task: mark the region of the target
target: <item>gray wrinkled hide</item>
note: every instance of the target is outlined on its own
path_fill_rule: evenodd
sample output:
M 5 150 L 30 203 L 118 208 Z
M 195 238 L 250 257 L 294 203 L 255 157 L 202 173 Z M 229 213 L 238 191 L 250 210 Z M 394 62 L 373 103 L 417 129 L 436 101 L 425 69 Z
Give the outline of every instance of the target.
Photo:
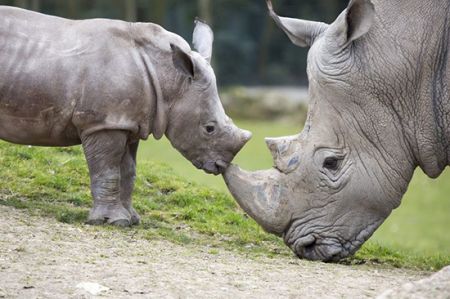
M 286 243 L 299 257 L 317 260 L 338 260 L 354 253 L 399 204 L 416 167 L 420 167 L 430 177 L 437 177 L 449 163 L 450 115 L 449 82 L 450 2 L 446 0 L 412 0 L 408 1 L 368 0 L 352 0 L 345 11 L 331 24 L 278 17 L 268 1 L 270 14 L 277 24 L 297 46 L 309 46 L 308 67 L 310 104 L 308 118 L 303 131 L 297 136 L 267 139 L 268 146 L 274 158 L 275 169 L 248 173 L 232 165 L 224 175 L 228 187 L 243 209 L 268 231 L 283 237 Z
M 119 21 L 99 19 L 76 21 L 53 17 L 16 8 L 0 6 L 0 139 L 20 144 L 55 146 L 83 145 L 91 177 L 91 187 L 94 203 L 88 222 L 94 224 L 106 222 L 125 226 L 138 223 L 140 219 L 130 204 L 134 182 L 138 142 L 152 134 L 157 140 L 165 134 L 177 149 L 197 167 L 214 174 L 223 172 L 235 155 L 250 137 L 250 133 L 237 128 L 225 114 L 218 95 L 214 73 L 209 63 L 212 53 L 213 34 L 208 25 L 197 20 L 194 39 L 198 52 L 193 52 L 187 42 L 157 25 L 148 23 L 130 23 Z

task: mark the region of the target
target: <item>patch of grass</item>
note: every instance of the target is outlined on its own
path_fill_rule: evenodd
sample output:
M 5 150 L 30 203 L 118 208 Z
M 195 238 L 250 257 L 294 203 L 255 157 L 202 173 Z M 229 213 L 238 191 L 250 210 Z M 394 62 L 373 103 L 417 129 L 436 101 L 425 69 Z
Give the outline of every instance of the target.
M 436 271 L 450 264 L 450 256 L 440 254 L 424 255 L 414 254 L 410 252 L 402 250 L 396 250 L 391 247 L 383 246 L 373 241 L 366 243 L 354 256 L 343 261 L 344 263 L 357 264 L 365 263 L 374 264 L 387 264 L 399 268 L 410 268 L 428 271 Z

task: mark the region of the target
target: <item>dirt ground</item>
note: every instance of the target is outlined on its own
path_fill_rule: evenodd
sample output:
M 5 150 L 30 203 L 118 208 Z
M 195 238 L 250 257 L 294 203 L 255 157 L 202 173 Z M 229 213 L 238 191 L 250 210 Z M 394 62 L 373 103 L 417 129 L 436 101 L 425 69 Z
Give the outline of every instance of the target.
M 414 271 L 371 266 L 350 266 L 302 261 L 293 257 L 261 258 L 249 258 L 241 254 L 220 250 L 212 254 L 208 247 L 182 246 L 163 241 L 149 241 L 133 238 L 132 234 L 113 230 L 107 231 L 85 226 L 73 226 L 60 223 L 53 219 L 40 218 L 12 208 L 0 206 L 0 298 L 94 298 L 87 290 L 76 286 L 83 282 L 97 283 L 107 288 L 99 297 L 110 298 L 358 298 L 375 297 L 387 290 L 422 278 L 427 274 Z

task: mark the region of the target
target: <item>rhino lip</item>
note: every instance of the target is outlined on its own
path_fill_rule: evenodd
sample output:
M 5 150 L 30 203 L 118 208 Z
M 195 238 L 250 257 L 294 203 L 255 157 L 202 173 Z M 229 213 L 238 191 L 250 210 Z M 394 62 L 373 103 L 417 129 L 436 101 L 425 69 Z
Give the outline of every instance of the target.
M 332 245 L 328 244 L 320 244 L 321 242 L 312 235 L 308 235 L 299 239 L 295 241 L 291 248 L 296 254 L 300 258 L 305 258 L 309 260 L 318 260 L 326 262 L 335 261 L 339 260 L 342 256 L 342 250 L 341 246 Z
M 206 162 L 200 167 L 199 168 L 203 169 L 206 173 L 211 174 L 217 175 L 222 174 L 225 172 L 229 165 L 229 163 L 222 160 L 221 160 L 214 161 L 208 161 Z
M 313 232 L 302 234 L 295 233 L 295 227 L 290 226 L 292 230 L 284 235 L 284 241 L 298 257 L 302 259 L 323 261 L 325 262 L 336 261 L 346 256 L 345 250 L 340 242 L 333 238 L 324 238 Z M 298 229 L 299 226 L 295 225 Z
M 226 170 L 230 164 L 229 162 L 226 162 L 222 160 L 219 160 L 215 162 L 215 164 L 217 168 L 221 174 L 225 173 Z

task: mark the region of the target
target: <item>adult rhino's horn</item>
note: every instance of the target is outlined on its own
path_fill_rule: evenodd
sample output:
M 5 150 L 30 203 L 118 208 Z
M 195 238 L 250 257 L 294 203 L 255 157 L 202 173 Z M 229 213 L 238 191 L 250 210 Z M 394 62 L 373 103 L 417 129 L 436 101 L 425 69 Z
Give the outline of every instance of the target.
M 288 193 L 288 188 L 284 185 L 281 173 L 275 169 L 253 172 L 244 171 L 235 165 L 231 165 L 224 174 L 224 178 L 228 188 L 243 210 L 267 231 L 280 236 L 286 229 L 289 224 L 290 218 L 288 205 L 288 201 L 290 197 Z
M 265 140 L 268 147 L 273 157 L 274 163 L 276 168 L 285 174 L 289 173 L 295 170 L 299 165 L 300 160 L 299 156 L 300 152 L 299 147 L 300 143 L 298 134 L 293 136 L 282 137 L 276 138 L 266 138 Z
M 307 47 L 311 46 L 317 37 L 328 28 L 329 25 L 325 24 L 325 23 L 309 21 L 297 19 L 282 17 L 278 16 L 275 12 L 271 0 L 266 0 L 270 16 L 272 17 L 275 22 L 287 35 L 294 44 L 300 47 Z

